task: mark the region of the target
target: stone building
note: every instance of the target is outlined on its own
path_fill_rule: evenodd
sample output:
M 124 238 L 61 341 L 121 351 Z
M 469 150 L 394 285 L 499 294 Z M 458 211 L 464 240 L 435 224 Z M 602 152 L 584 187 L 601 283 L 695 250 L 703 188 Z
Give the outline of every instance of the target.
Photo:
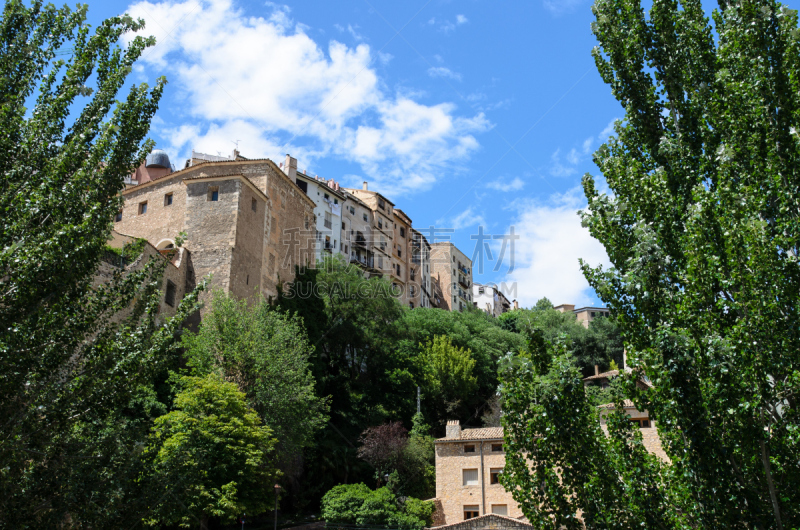
M 394 208 L 393 213 L 394 219 L 392 255 L 392 281 L 395 291 L 400 293 L 400 303 L 411 308 L 419 307 L 419 280 L 416 267 L 412 267 L 411 259 L 412 247 L 411 219 L 399 208 Z
M 438 524 L 447 525 L 489 514 L 504 516 L 516 519 L 523 517 L 521 510 L 512 496 L 498 481 L 505 465 L 505 455 L 503 447 L 503 429 L 498 427 L 462 429 L 458 421 L 449 421 L 446 427 L 446 437 L 435 440 L 436 500 L 440 513 L 437 514 Z
M 472 297 L 472 261 L 451 242 L 438 242 L 431 244 L 431 281 L 435 283 L 434 290 L 434 297 L 438 300 L 437 307 L 451 311 L 462 311 L 466 308 L 473 306 Z
M 511 303 L 508 299 L 496 285 L 485 284 L 473 284 L 472 290 L 474 306 L 482 310 L 495 317 L 499 317 L 502 314 L 511 310 Z
M 122 255 L 111 252 L 106 252 L 101 259 L 98 269 L 93 278 L 93 287 L 110 283 L 117 272 L 126 275 L 144 268 L 152 258 L 166 261 L 162 277 L 161 296 L 156 322 L 159 323 L 174 315 L 178 305 L 187 292 L 191 292 L 196 286 L 189 252 L 183 248 L 164 249 L 160 251 L 147 241 L 144 245 L 140 254 L 131 260 L 125 260 Z M 121 250 L 137 244 L 137 239 L 112 230 L 111 237 L 107 243 L 108 247 Z M 114 315 L 113 320 L 118 322 L 130 315 L 133 307 L 128 308 Z
M 437 528 L 437 530 L 529 530 L 535 527 L 531 524 L 522 520 L 512 518 L 496 514 L 490 513 L 463 521 L 447 524 L 439 525 L 435 519 L 433 528 Z
M 194 272 L 198 281 L 208 275 L 213 275 L 210 288 L 203 296 L 207 298 L 215 287 L 242 299 L 255 300 L 260 296 L 276 297 L 279 282 L 290 282 L 294 277 L 295 265 L 305 266 L 313 262 L 315 253 L 315 204 L 273 161 L 266 159 L 249 160 L 236 153 L 229 158 L 194 153 L 184 169 L 144 181 L 123 191 L 124 207 L 115 219 L 115 229 L 120 232 L 145 239 L 160 250 L 172 247 L 177 236 L 183 231 L 187 235 L 183 247 L 191 253 Z
M 576 315 L 576 320 L 588 329 L 589 323 L 596 318 L 609 316 L 609 312 L 608 308 L 596 307 L 586 307 L 575 309 L 575 305 L 569 304 L 563 304 L 554 307 L 554 309 L 563 313 L 566 312 L 571 312 Z
M 371 207 L 357 197 L 342 189 L 346 199 L 342 215 L 342 240 L 344 244 L 344 253 L 349 256 L 349 262 L 361 267 L 367 275 L 379 272 L 375 267 L 374 252 L 372 244 L 372 227 L 374 223 L 374 217 Z
M 409 301 L 415 305 L 411 307 L 432 307 L 431 300 L 432 293 L 431 288 L 430 255 L 431 247 L 426 238 L 418 231 L 412 227 L 411 230 L 411 256 L 409 265 L 410 275 L 410 281 L 412 284 L 416 283 L 414 297 Z
M 649 417 L 648 411 L 639 411 L 631 400 L 624 400 L 623 407 L 625 412 L 640 430 L 645 448 L 651 453 L 659 457 L 666 462 L 670 461 L 662 447 L 656 426 L 656 422 Z M 607 388 L 613 378 L 619 376 L 619 371 L 615 370 L 599 373 L 599 367 L 595 364 L 595 375 L 584 378 L 584 386 L 598 386 L 602 388 Z M 600 420 L 603 431 L 607 434 L 606 417 L 615 407 L 614 403 L 600 405 Z M 653 386 L 645 379 L 638 379 L 636 383 L 641 389 Z M 624 370 L 630 370 L 625 365 Z
M 381 274 L 396 281 L 392 271 L 393 266 L 394 230 L 394 203 L 379 193 L 368 190 L 367 182 L 363 182 L 363 189 L 344 188 L 348 193 L 357 198 L 371 209 L 371 231 L 372 239 L 367 241 L 367 246 L 373 254 L 373 268 Z
M 310 176 L 297 170 L 297 160 L 287 154 L 285 161 L 281 164 L 281 168 L 290 180 L 294 182 L 315 204 L 314 212 L 316 220 L 315 224 L 316 238 L 315 263 L 321 260 L 324 254 L 341 254 L 348 255 L 344 248 L 342 237 L 344 226 L 342 216 L 342 210 L 346 197 L 334 180 L 325 181 L 317 176 Z

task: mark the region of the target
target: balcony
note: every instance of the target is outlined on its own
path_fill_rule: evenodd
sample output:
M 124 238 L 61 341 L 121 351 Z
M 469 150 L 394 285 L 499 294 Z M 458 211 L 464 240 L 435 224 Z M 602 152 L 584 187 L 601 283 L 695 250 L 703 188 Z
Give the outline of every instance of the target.
M 370 255 L 370 257 L 359 255 L 355 253 L 351 253 L 350 262 L 360 265 L 367 268 L 374 269 L 374 260 Z
M 460 276 L 459 277 L 458 281 L 459 285 L 460 285 L 466 289 L 467 289 L 470 287 L 469 283 L 464 277 Z
M 331 242 L 327 240 L 323 242 L 323 250 L 330 253 L 331 251 L 332 253 L 333 246 Z
M 471 273 L 470 269 L 466 268 L 464 265 L 460 264 L 459 263 L 458 270 L 464 274 L 464 275 L 469 276 Z
M 354 242 L 353 245 L 359 247 L 366 248 L 366 244 L 367 242 L 365 237 L 364 237 L 363 233 L 359 232 L 356 232 L 356 237 Z

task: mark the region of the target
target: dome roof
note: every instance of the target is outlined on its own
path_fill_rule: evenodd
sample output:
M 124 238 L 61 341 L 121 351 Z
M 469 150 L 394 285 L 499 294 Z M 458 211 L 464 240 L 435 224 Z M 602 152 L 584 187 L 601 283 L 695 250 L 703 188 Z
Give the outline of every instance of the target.
M 161 168 L 170 169 L 171 167 L 170 161 L 167 153 L 160 149 L 155 149 L 147 156 L 145 166 L 147 168 Z

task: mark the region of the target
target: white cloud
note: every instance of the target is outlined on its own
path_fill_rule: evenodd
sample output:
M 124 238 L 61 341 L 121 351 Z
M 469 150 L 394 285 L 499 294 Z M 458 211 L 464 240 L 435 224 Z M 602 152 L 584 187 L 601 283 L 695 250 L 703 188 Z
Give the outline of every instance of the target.
M 584 155 L 588 155 L 591 153 L 592 149 L 593 141 L 594 141 L 593 137 L 590 137 L 585 140 L 583 144 L 582 149 Z
M 486 226 L 486 221 L 484 217 L 476 212 L 474 208 L 470 206 L 462 212 L 449 220 L 438 220 L 436 223 L 437 225 L 458 230 L 472 226 Z
M 356 41 L 362 41 L 365 39 L 364 38 L 361 34 L 356 31 L 358 27 L 358 26 L 353 27 L 353 26 L 349 24 L 348 23 L 347 30 Z
M 467 23 L 468 21 L 467 17 L 462 14 L 458 14 L 456 17 L 456 22 L 459 26 L 460 25 Z
M 561 160 L 560 149 L 557 149 L 551 156 L 551 162 L 550 175 L 558 177 L 567 177 L 573 175 L 577 172 L 576 168 L 571 166 L 575 165 L 565 165 Z M 568 164 L 571 157 L 573 149 L 567 156 Z
M 620 118 L 613 118 L 609 123 L 604 129 L 598 136 L 598 139 L 602 142 L 606 141 L 614 132 L 614 125 L 616 121 L 620 120 Z
M 518 177 L 516 177 L 509 182 L 507 179 L 499 179 L 488 183 L 486 186 L 488 188 L 503 192 L 516 191 L 522 190 L 525 184 L 523 180 Z
M 504 282 L 510 285 L 516 282 L 517 290 L 516 297 L 522 306 L 529 307 L 542 297 L 546 297 L 556 304 L 567 303 L 579 305 L 591 305 L 593 292 L 580 271 L 578 259 L 582 258 L 593 266 L 601 264 L 608 266 L 608 258 L 602 245 L 590 236 L 588 229 L 582 227 L 577 211 L 586 206 L 585 199 L 578 187 L 569 192 L 553 196 L 546 202 L 528 201 L 517 204 L 517 216 L 512 225 L 520 238 L 515 244 L 514 270 L 505 276 Z
M 212 152 L 231 149 L 230 140 L 241 139 L 240 149 L 245 156 L 281 159 L 285 153 L 301 153 L 297 145 L 305 146 L 304 155 L 311 157 L 333 156 L 359 164 L 376 188 L 388 193 L 429 188 L 438 175 L 459 172 L 479 145 L 474 135 L 489 128 L 485 115 L 459 116 L 453 103 L 422 104 L 407 94 L 387 92 L 374 67 L 377 62 L 389 60 L 362 43 L 352 48 L 333 39 L 323 49 L 290 17 L 288 8 L 274 6 L 268 17 L 247 17 L 229 0 L 166 0 L 159 2 L 139 2 L 130 6 L 129 14 L 146 19 L 145 35 L 154 34 L 159 44 L 146 52 L 141 62 L 149 69 L 148 76 L 167 74 L 178 97 L 173 98 L 174 114 L 183 116 L 192 126 L 168 132 L 178 151 L 207 144 Z M 313 165 L 313 159 L 300 160 L 301 165 Z M 357 36 L 353 27 L 345 29 Z
M 385 65 L 389 63 L 394 57 L 394 56 L 389 53 L 382 52 L 378 51 L 377 54 L 378 59 L 380 63 Z
M 448 68 L 444 67 L 432 67 L 428 69 L 428 75 L 432 77 L 447 78 L 459 81 L 462 79 L 461 74 L 453 71 Z
M 544 7 L 554 15 L 559 16 L 574 12 L 576 8 L 584 2 L 583 0 L 543 0 Z

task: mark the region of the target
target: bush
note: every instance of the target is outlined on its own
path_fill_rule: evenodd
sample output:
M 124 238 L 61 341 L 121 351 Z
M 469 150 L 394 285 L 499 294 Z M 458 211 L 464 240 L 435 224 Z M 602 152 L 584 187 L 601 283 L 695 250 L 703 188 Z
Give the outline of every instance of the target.
M 394 527 L 410 530 L 419 530 L 431 524 L 431 518 L 434 508 L 434 503 L 410 497 L 401 502 L 387 487 L 371 490 L 365 485 L 361 484 L 338 485 L 327 492 L 322 499 L 322 518 L 328 523 L 353 524 L 363 526 L 381 526 Z

